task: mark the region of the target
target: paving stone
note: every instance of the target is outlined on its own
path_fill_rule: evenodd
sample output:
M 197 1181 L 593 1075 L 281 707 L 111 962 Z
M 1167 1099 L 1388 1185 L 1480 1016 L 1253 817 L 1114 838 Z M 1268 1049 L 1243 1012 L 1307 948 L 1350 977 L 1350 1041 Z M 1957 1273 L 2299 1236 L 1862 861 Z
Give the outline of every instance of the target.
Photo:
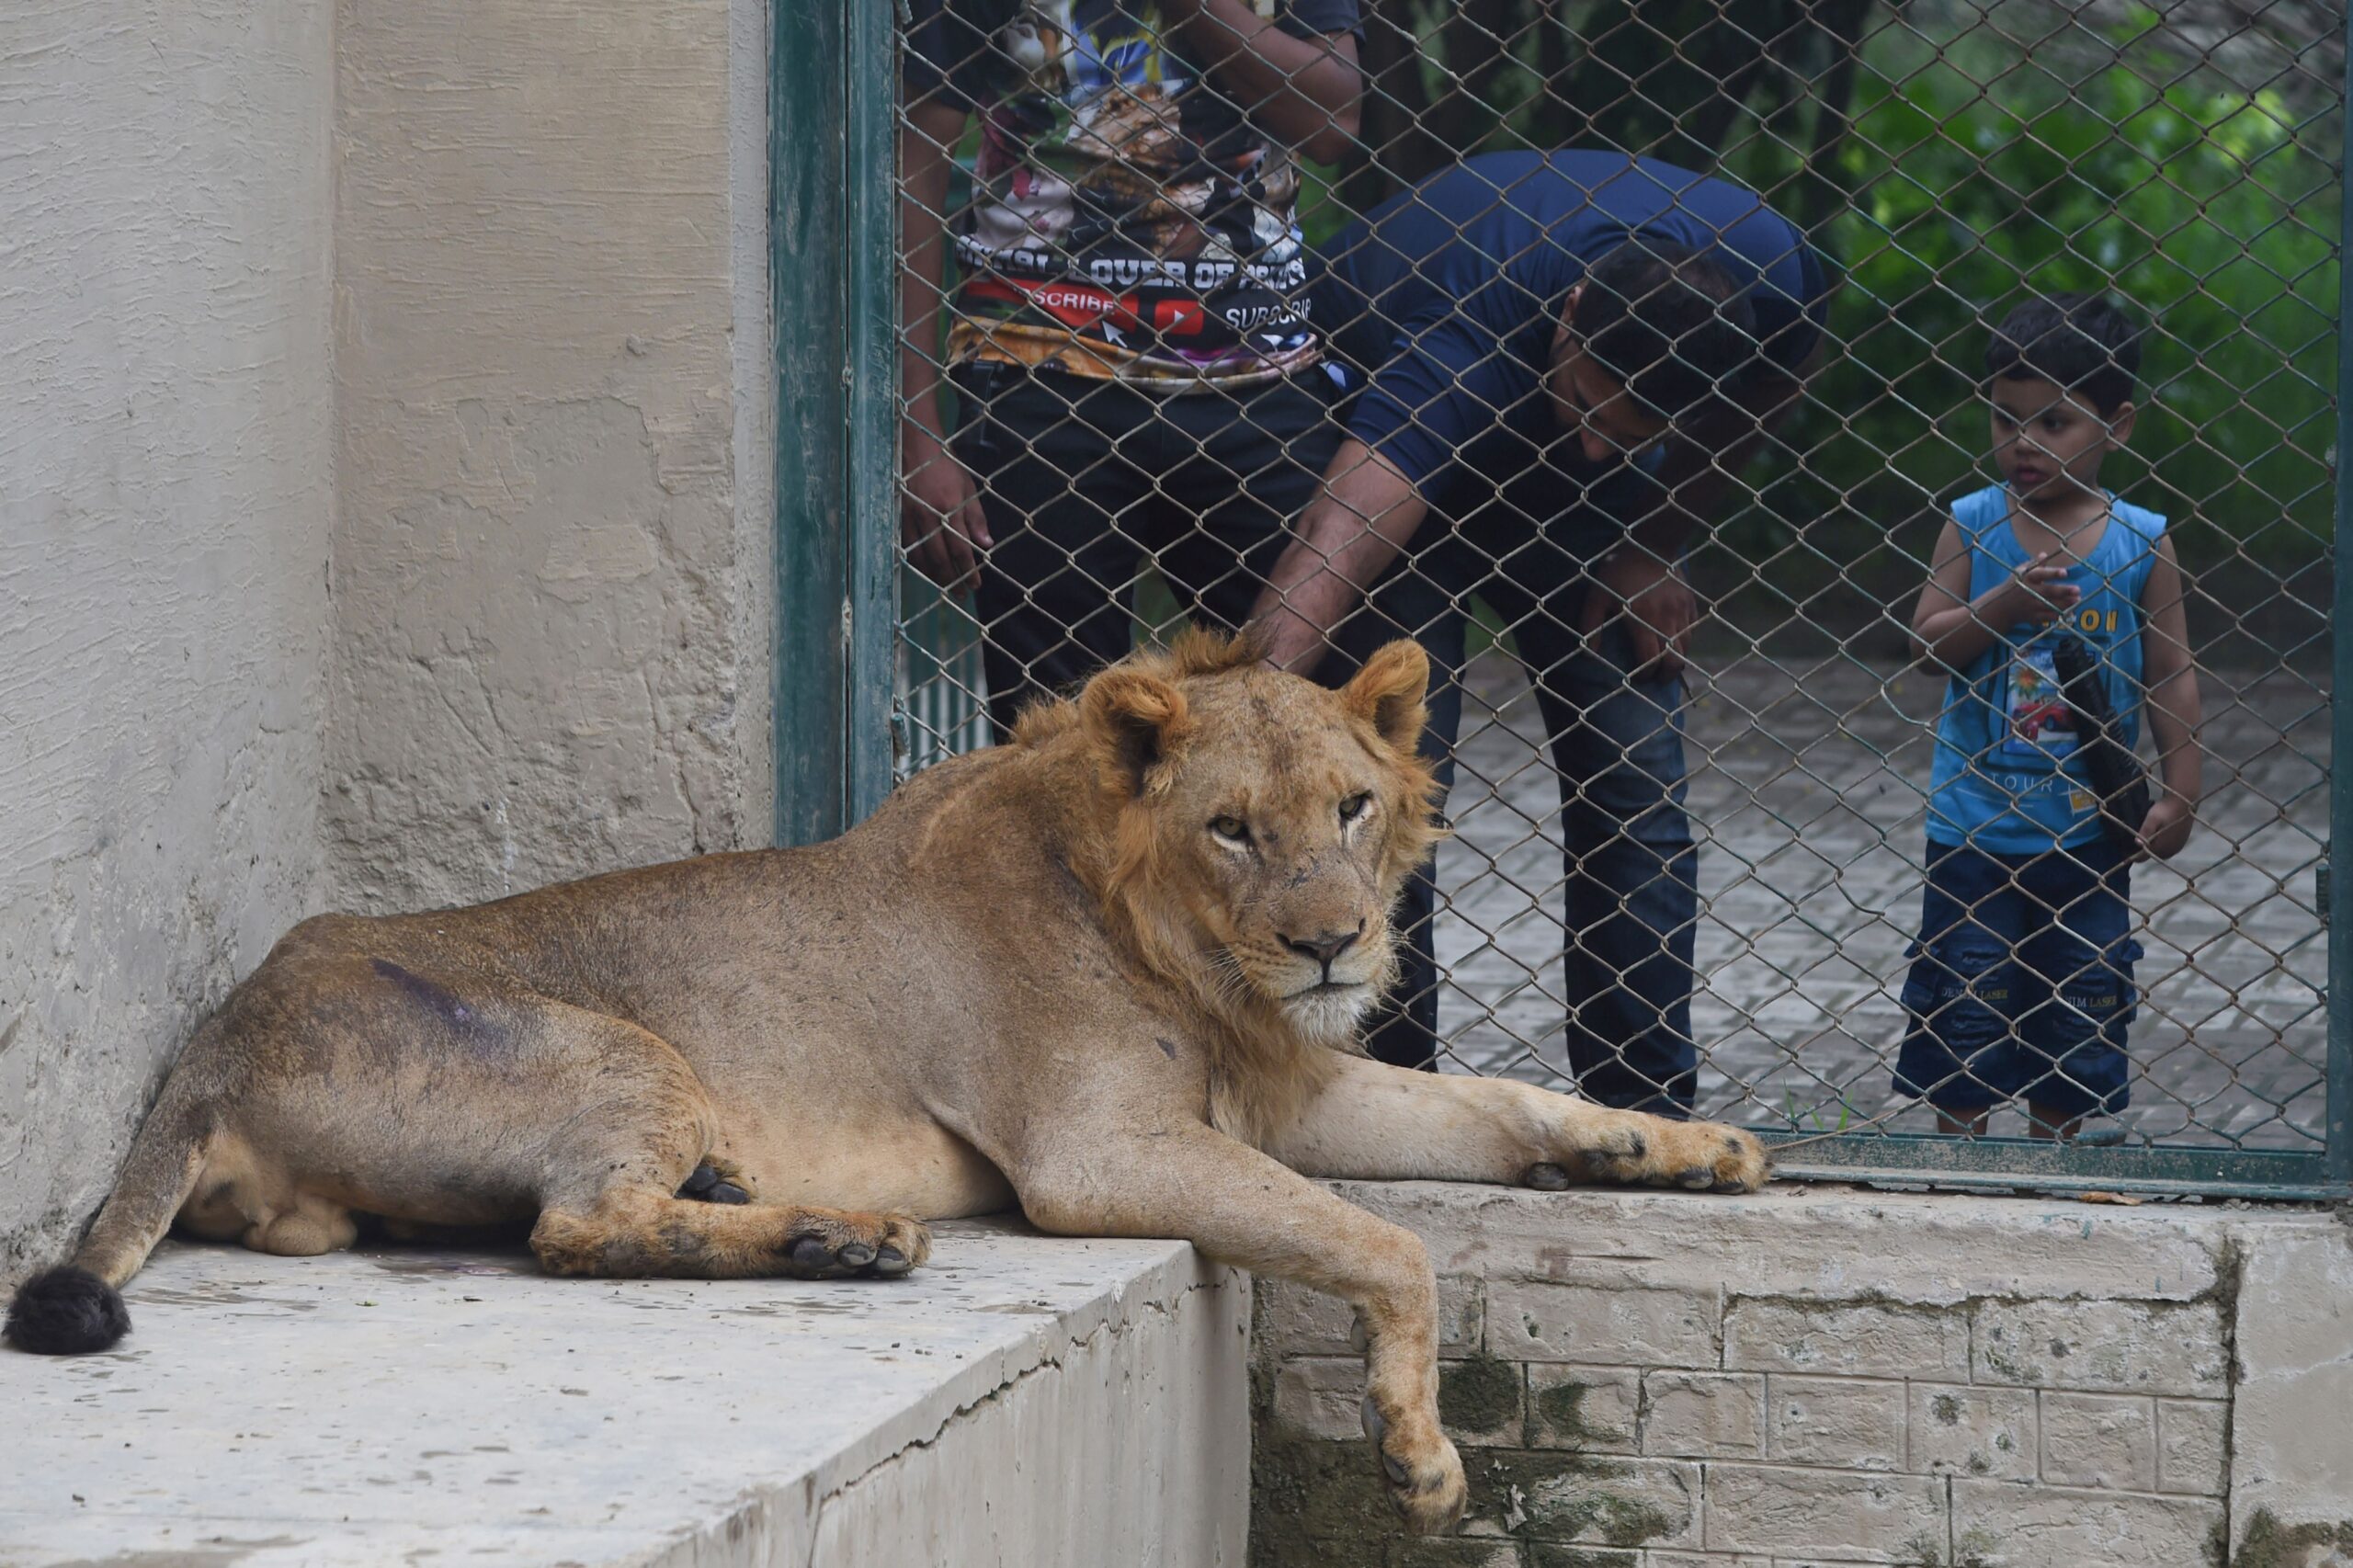
M 2227 1492 L 2229 1404 L 2223 1402 L 2162 1399 L 2156 1401 L 2158 1489 L 2164 1492 L 2221 1496 Z
M 1643 1376 L 1643 1446 L 1644 1453 L 1698 1458 L 1761 1458 L 1764 1454 L 1764 1411 L 1766 1379 L 1754 1374 L 1650 1371 Z
M 2032 1301 L 1984 1302 L 1976 1313 L 1973 1341 L 1973 1381 L 2013 1386 L 2214 1397 L 2226 1392 L 2224 1352 L 2219 1310 L 2211 1301 L 2176 1304 L 2127 1301 Z
M 1658 1561 L 1656 1555 L 1616 1548 L 1535 1543 L 1528 1547 L 1528 1559 L 1530 1568 L 1648 1568 Z
M 1721 1306 L 1712 1291 L 1617 1289 L 1520 1280 L 1494 1280 L 1489 1282 L 1488 1346 L 1492 1353 L 1515 1359 L 1712 1369 L 1720 1360 Z
M 1932 1308 L 1756 1300 L 1734 1297 L 1727 1305 L 1725 1318 L 1725 1365 L 1733 1369 L 1848 1376 L 1966 1379 L 1969 1367 L 1969 1324 L 1962 1312 Z
M 1919 908 L 1925 793 L 1944 681 L 1915 667 L 1864 664 L 1844 653 L 1782 665 L 1752 656 L 1708 673 L 1688 709 L 1689 812 L 1701 842 L 1693 1030 L 1710 1048 L 1699 1078 L 1701 1108 L 1745 1123 L 1819 1130 L 1901 1108 L 1889 1070 L 1904 1021 L 1896 1001 Z M 2129 1129 L 2149 1136 L 2255 1147 L 2318 1148 L 2325 1117 L 2325 1017 L 2311 954 L 2321 934 L 2308 869 L 2327 833 L 2328 699 L 2302 674 L 2204 671 L 2209 788 L 2197 835 L 2175 861 L 2135 869 L 2134 905 L 2146 920 Z M 1531 691 L 1508 655 L 1486 654 L 1469 672 L 1456 786 L 1448 806 L 1458 831 L 1438 851 L 1440 1019 L 1457 1066 L 1559 1083 L 1565 1064 L 1559 794 Z M 1915 1107 L 1886 1124 L 1894 1131 L 1932 1131 L 1932 1116 Z M 2005 1108 L 1994 1131 L 2022 1132 L 2020 1112 Z
M 2224 1517 L 2221 1503 L 2207 1500 L 1958 1479 L 1952 1482 L 1952 1525 L 1955 1541 L 1969 1539 L 1984 1568 L 2059 1568 L 2097 1563 L 2101 1568 L 2188 1568 L 2211 1562 L 2210 1546 L 2220 1535 Z
M 1472 1494 L 1463 1534 L 1508 1534 L 1529 1541 L 1627 1548 L 1699 1546 L 1700 1466 L 1682 1460 L 1586 1456 L 1560 1450 L 1513 1452 L 1488 1449 L 1464 1454 Z
M 1353 1309 L 1337 1297 L 1289 1281 L 1263 1278 L 1256 1282 L 1254 1344 L 1261 1353 L 1276 1357 L 1352 1353 Z M 1440 1350 L 1462 1350 L 1476 1347 L 1481 1335 L 1483 1281 L 1474 1277 L 1442 1275 L 1438 1278 L 1438 1324 Z
M 1383 1559 L 1386 1568 L 1524 1568 L 1518 1545 L 1502 1540 L 1415 1540 L 1391 1541 Z M 1315 1558 L 1317 1568 L 1326 1568 L 1332 1560 L 1327 1554 Z
M 1768 1453 L 1773 1460 L 1868 1470 L 1901 1470 L 1905 1465 L 1905 1386 L 1899 1382 L 1776 1375 L 1767 1380 Z
M 1483 1355 L 1466 1358 L 1444 1358 L 1439 1363 L 1438 1405 L 1443 1431 L 1459 1445 L 1518 1447 L 1524 1439 L 1527 1368 L 1522 1363 Z
M 2041 1479 L 2050 1484 L 2128 1491 L 2154 1491 L 2159 1486 L 2155 1402 L 2143 1397 L 2045 1392 L 2040 1397 Z
M 2038 1399 L 2034 1391 L 1915 1382 L 1908 1387 L 1907 1470 L 1917 1472 L 2026 1481 L 2037 1478 L 2040 1451 L 2037 1415 Z
M 1312 1438 L 1347 1441 L 1362 1436 L 1361 1406 L 1365 1392 L 1366 1372 L 1361 1358 L 1298 1358 L 1286 1359 L 1277 1372 L 1273 1413 L 1279 1427 L 1290 1435 Z
M 1531 1447 L 1573 1449 L 1584 1451 L 1630 1453 L 1637 1450 L 1641 1374 L 1635 1369 L 1529 1362 L 1527 1367 L 1529 1388 L 1529 1440 Z
M 2218 1206 L 2105 1207 L 2063 1199 L 1891 1193 L 1779 1181 L 1754 1194 L 1733 1196 L 1597 1187 L 1554 1193 L 1434 1182 L 1334 1182 L 1347 1199 L 1415 1231 L 1452 1272 L 1609 1289 L 1690 1290 L 1729 1296 L 1728 1309 L 1762 1300 L 1790 1303 L 1832 1324 L 1840 1309 L 1947 1310 L 1951 1334 L 1965 1333 L 1968 1302 L 1992 1296 L 2187 1301 L 2215 1290 L 2233 1216 Z M 1831 1372 L 1839 1367 L 1766 1364 L 1728 1369 Z M 1967 1381 L 1962 1362 L 1938 1381 Z
M 1821 1561 L 1880 1563 L 1920 1561 L 1923 1543 L 1935 1543 L 1939 1551 L 1946 1538 L 1945 1482 L 1942 1478 L 1714 1462 L 1707 1471 L 1705 1544 L 1710 1550 L 1768 1553 L 1779 1557 L 1816 1554 Z

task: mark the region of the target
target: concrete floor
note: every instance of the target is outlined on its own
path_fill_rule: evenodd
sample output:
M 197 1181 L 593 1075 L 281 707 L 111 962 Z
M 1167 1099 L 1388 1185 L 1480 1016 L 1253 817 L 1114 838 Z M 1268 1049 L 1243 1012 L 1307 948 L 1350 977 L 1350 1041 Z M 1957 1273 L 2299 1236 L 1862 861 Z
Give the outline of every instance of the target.
M 1893 1107 L 1889 1069 L 1903 1025 L 1895 999 L 1918 918 L 1924 795 L 1942 680 L 1829 655 L 1798 664 L 1751 658 L 1701 678 L 1689 711 L 1690 811 L 1702 841 L 1694 1029 L 1706 1053 L 1699 1099 L 1709 1112 L 1754 1125 L 1823 1130 Z M 2324 1119 L 2325 947 L 2313 901 L 2313 870 L 2327 841 L 2328 693 L 2292 673 L 2245 679 L 2208 671 L 2203 680 L 2209 758 L 2200 830 L 2175 862 L 2135 871 L 2133 903 L 2145 925 L 2130 1128 L 2169 1142 L 2315 1148 Z M 1454 1068 L 1557 1080 L 1562 1051 L 1560 857 L 1554 775 L 1537 749 L 1542 724 L 1516 662 L 1491 653 L 1472 669 L 1460 779 L 1449 807 L 1459 835 L 1440 849 L 1440 964 L 1450 978 L 1440 1006 Z M 1928 1131 L 1927 1114 L 1914 1109 L 1887 1124 L 1896 1131 Z M 2023 1131 L 2022 1120 L 2006 1112 L 1993 1131 Z
M 664 1564 L 665 1568 L 839 1567 L 926 1562 L 1093 1567 L 1096 1551 L 1241 1568 L 1247 1492 L 1246 1281 L 1175 1242 L 1048 1239 L 1009 1221 L 940 1225 L 932 1265 L 899 1281 L 564 1280 L 542 1276 L 527 1254 L 393 1247 L 299 1259 L 167 1242 L 127 1291 L 134 1332 L 112 1352 L 65 1359 L 0 1351 L 0 1563 L 9 1568 L 314 1568 L 349 1564 Z

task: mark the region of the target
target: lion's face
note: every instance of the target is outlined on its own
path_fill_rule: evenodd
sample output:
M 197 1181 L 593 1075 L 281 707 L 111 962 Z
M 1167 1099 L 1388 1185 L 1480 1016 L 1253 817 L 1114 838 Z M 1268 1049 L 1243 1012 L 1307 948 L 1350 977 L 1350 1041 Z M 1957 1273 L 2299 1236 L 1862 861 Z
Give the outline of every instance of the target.
M 1434 838 L 1429 775 L 1412 753 L 1423 723 L 1427 662 L 1417 645 L 1402 642 L 1381 651 L 1349 686 L 1336 692 L 1252 664 L 1187 673 L 1184 649 L 1162 670 L 1146 662 L 1121 665 L 1096 678 L 1081 700 L 1114 808 L 1120 890 L 1168 943 L 1190 952 L 1216 1001 L 1271 1007 L 1304 1038 L 1342 1044 L 1392 976 L 1394 946 L 1389 911 Z

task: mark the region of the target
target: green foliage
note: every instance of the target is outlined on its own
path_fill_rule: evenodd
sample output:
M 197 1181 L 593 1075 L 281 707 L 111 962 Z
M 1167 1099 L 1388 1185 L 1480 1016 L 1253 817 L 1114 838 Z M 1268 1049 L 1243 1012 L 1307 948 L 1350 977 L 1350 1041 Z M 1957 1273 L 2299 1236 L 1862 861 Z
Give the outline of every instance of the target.
M 2102 476 L 2135 500 L 2193 524 L 2182 545 L 2190 562 L 2236 553 L 2277 572 L 2318 560 L 2331 530 L 2338 185 L 2316 136 L 2274 93 L 2248 94 L 2192 76 L 2154 46 L 2119 38 L 2113 60 L 2068 74 L 2020 62 L 2014 47 L 1984 29 L 1941 39 L 1890 25 L 1865 43 L 1850 133 L 1836 153 L 1836 177 L 1851 196 L 1819 231 L 1819 243 L 1848 273 L 1832 316 L 1842 354 L 1826 366 L 1797 446 L 1762 473 L 1768 504 L 1743 523 L 1746 553 L 1785 546 L 1801 520 L 1845 516 L 1857 531 L 1898 522 L 1987 474 L 1985 426 L 1976 394 L 1987 327 L 2028 291 L 2108 290 L 2123 296 L 2154 328 L 2145 343 L 2141 420 L 2130 448 Z M 1756 138 L 1725 158 L 1725 171 L 1768 190 L 1790 176 L 1788 148 Z

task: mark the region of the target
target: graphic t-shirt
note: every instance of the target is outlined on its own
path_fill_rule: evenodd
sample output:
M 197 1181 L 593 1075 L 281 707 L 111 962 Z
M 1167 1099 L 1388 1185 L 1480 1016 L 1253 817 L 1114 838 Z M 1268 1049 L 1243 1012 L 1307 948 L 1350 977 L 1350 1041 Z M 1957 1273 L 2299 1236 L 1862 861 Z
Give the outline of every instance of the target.
M 910 99 L 931 94 L 971 108 L 982 121 L 972 200 L 956 222 L 956 255 L 961 273 L 949 343 L 950 362 L 996 361 L 1172 387 L 1233 385 L 1285 374 L 1314 361 L 1317 342 L 1306 318 L 1304 247 L 1295 215 L 1298 165 L 1164 35 L 1154 0 L 915 0 L 904 69 Z M 1295 38 L 1351 32 L 1358 26 L 1357 0 L 1256 0 L 1255 8 Z
M 1937 733 L 1927 835 L 1932 843 L 1974 846 L 1996 854 L 2031 854 L 2089 843 L 2103 832 L 2089 782 L 2075 756 L 2082 737 L 2055 666 L 2056 646 L 2063 638 L 2078 638 L 2098 660 L 2123 745 L 2132 747 L 2139 734 L 2143 651 L 2140 604 L 2165 524 L 2164 517 L 2111 497 L 2108 525 L 2087 560 L 2070 563 L 2065 580 L 2082 595 L 2070 617 L 2046 627 L 2009 626 L 1950 683 Z M 2007 489 L 1996 484 L 1956 500 L 1951 514 L 1969 551 L 1971 601 L 2009 578 L 2028 559 L 2010 527 Z

